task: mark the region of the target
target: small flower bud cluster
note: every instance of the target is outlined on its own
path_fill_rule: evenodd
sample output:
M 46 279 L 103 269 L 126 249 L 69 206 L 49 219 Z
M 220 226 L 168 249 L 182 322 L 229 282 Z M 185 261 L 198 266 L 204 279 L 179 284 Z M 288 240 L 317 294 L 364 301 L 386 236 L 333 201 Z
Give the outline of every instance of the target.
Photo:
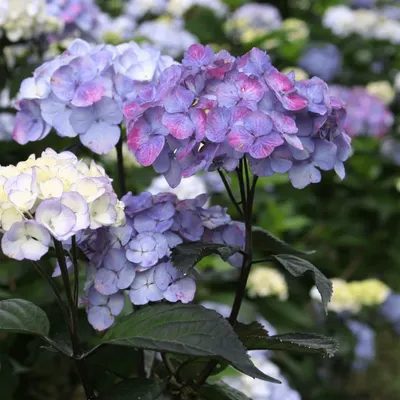
M 294 187 L 303 188 L 309 184 L 319 182 L 321 178 L 320 170 L 334 170 L 342 179 L 345 174 L 343 162 L 350 156 L 350 138 L 342 131 L 345 112 L 341 102 L 329 96 L 327 85 L 317 77 L 307 80 L 296 81 L 293 73 L 285 75 L 272 66 L 269 56 L 256 47 L 241 57 L 235 58 L 224 50 L 215 55 L 210 46 L 192 45 L 185 54 L 181 65 L 174 65 L 164 70 L 157 81 L 141 88 L 134 99 L 126 104 L 123 110 L 127 119 L 128 145 L 140 163 L 145 166 L 153 165 L 156 172 L 163 174 L 171 187 L 176 187 L 183 177 L 189 177 L 201 170 L 225 169 L 232 172 L 238 165 L 241 158 L 245 156 L 249 159 L 252 173 L 263 176 L 289 172 L 289 176 Z
M 0 9 L 0 36 L 3 29 L 6 36 L 11 42 L 16 42 L 22 39 L 30 39 L 44 33 L 49 33 L 62 29 L 62 23 L 53 16 L 49 15 L 47 9 L 46 0 L 1 0 Z
M 170 251 L 179 244 L 197 241 L 232 244 L 239 241 L 244 245 L 244 232 L 233 230 L 237 226 L 220 206 L 214 206 L 207 209 L 203 207 L 208 198 L 205 194 L 189 200 L 180 200 L 172 193 L 162 193 L 152 196 L 148 191 L 136 196 L 129 193 L 123 197 L 127 223 L 123 227 L 100 229 L 81 238 L 79 245 L 90 260 L 86 285 L 89 322 L 98 330 L 107 329 L 114 321 L 114 317 L 121 312 L 124 302 L 123 292 L 128 290 L 131 302 L 135 305 L 143 305 L 151 302 L 163 300 L 187 303 L 193 300 L 196 288 L 195 281 L 189 276 L 184 275 L 174 268 L 171 262 Z M 232 257 L 229 261 L 233 263 L 241 261 Z
M 75 155 L 69 152 L 57 153 L 51 149 L 46 149 L 38 159 L 33 154 L 25 161 L 19 163 L 15 166 L 0 167 L 0 228 L 5 232 L 1 244 L 3 253 L 7 256 L 19 260 L 25 259 L 38 260 L 46 253 L 51 245 L 51 236 L 60 241 L 66 241 L 76 234 L 86 229 L 95 229 L 106 226 L 119 225 L 124 223 L 123 203 L 119 202 L 111 186 L 111 180 L 105 173 L 104 169 L 92 161 L 90 167 L 77 159 Z
M 43 139 L 49 132 L 52 126 L 61 137 L 73 137 L 79 135 L 81 142 L 95 153 L 101 154 L 108 153 L 116 144 L 120 137 L 120 124 L 123 118 L 121 108 L 124 103 L 135 96 L 145 82 L 151 81 L 159 75 L 162 70 L 173 63 L 172 57 L 162 56 L 159 51 L 152 49 L 143 49 L 135 43 L 128 43 L 117 46 L 106 45 L 92 46 L 83 40 L 77 39 L 71 44 L 66 52 L 36 69 L 32 77 L 26 79 L 22 82 L 19 95 L 18 110 L 13 136 L 18 143 L 22 144 Z
M 348 312 L 354 314 L 358 313 L 362 307 L 367 307 L 382 305 L 391 293 L 390 288 L 382 282 L 376 279 L 368 279 L 361 281 L 357 281 L 347 282 L 343 279 L 336 278 L 332 279 L 333 287 L 333 295 L 327 309 L 340 313 L 341 312 Z M 320 295 L 315 285 L 311 290 L 311 298 L 321 301 Z
M 394 116 L 390 110 L 381 99 L 369 93 L 365 88 L 361 87 L 348 88 L 336 85 L 330 85 L 329 90 L 330 94 L 340 99 L 345 105 L 347 113 L 344 123 L 344 129 L 350 137 L 364 135 L 382 137 L 390 130 L 394 122 Z
M 337 5 L 327 9 L 323 18 L 323 25 L 332 30 L 333 33 L 341 37 L 346 37 L 355 34 L 367 38 L 388 41 L 393 44 L 400 44 L 400 22 L 385 13 L 375 9 L 361 9 L 353 10 L 345 5 Z

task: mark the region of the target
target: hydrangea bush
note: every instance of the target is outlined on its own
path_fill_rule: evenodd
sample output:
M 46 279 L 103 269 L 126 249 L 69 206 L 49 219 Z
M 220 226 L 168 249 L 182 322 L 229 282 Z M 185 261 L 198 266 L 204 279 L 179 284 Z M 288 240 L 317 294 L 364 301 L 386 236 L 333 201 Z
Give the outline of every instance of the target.
M 70 350 L 49 335 L 47 317 L 35 305 L 19 300 L 0 302 L 0 309 L 11 313 L 20 325 L 26 323 L 24 315 L 16 314 L 15 308 L 37 313 L 46 326 L 34 327 L 53 349 L 67 355 L 75 361 L 87 399 L 109 396 L 92 384 L 88 368 L 91 356 L 100 346 L 124 344 L 134 347 L 141 359 L 129 393 L 137 393 L 135 380 L 147 375 L 145 392 L 150 395 L 155 388 L 189 399 L 211 391 L 212 396 L 240 396 L 235 388 L 222 383 L 212 384 L 208 380 L 222 361 L 250 377 L 243 380 L 243 385 L 252 378 L 267 382 L 264 388 L 279 396 L 297 395 L 279 375 L 279 369 L 266 361 L 252 363 L 246 350 L 269 350 L 279 341 L 279 349 L 307 349 L 332 355 L 336 348 L 335 340 L 313 334 L 269 335 L 262 324 L 254 322 L 248 325 L 237 322 L 249 278 L 251 296 L 277 294 L 283 302 L 288 296 L 285 279 L 277 272 L 257 268 L 251 271 L 254 264 L 271 261 L 297 277 L 312 270 L 325 310 L 332 294 L 331 282 L 309 262 L 296 256 L 308 254 L 292 247 L 261 228 L 253 226 L 253 211 L 258 177 L 287 172 L 294 187 L 299 189 L 321 180 L 321 170 L 335 170 L 341 179 L 345 176 L 344 163 L 350 155 L 350 140 L 343 128 L 345 112 L 342 102 L 329 95 L 328 86 L 318 77 L 296 81 L 294 73 L 284 74 L 277 70 L 266 53 L 256 47 L 241 57 L 234 57 L 224 50 L 215 54 L 210 46 L 191 45 L 180 64 L 152 49 L 141 48 L 136 43 L 94 46 L 76 39 L 63 54 L 45 63 L 21 84 L 13 138 L 21 144 L 42 139 L 53 127 L 60 136 L 79 136 L 81 143 L 96 154 L 104 154 L 117 145 L 120 191 L 125 192 L 121 127 L 126 124 L 128 146 L 139 163 L 163 174 L 171 189 L 198 172 L 218 171 L 240 221 L 233 221 L 224 207 L 208 204 L 209 198 L 205 193 L 192 198 L 179 198 L 173 193 L 127 193 L 119 200 L 104 169 L 93 161 L 88 165 L 69 151 L 57 152 L 47 148 L 38 159 L 33 155 L 23 162 L 1 168 L 1 227 L 4 233 L 1 243 L 3 254 L 17 260 L 29 260 L 54 291 L 67 325 L 71 346 Z M 202 277 L 195 267 L 203 258 L 212 254 L 218 255 L 237 271 L 236 295 L 227 319 L 214 311 L 195 304 L 196 281 Z M 90 325 L 97 331 L 106 331 L 96 346 L 83 350 L 78 317 L 78 306 L 85 306 Z M 165 370 L 161 375 L 146 372 L 146 353 L 149 349 L 161 354 L 150 362 Z M 257 281 L 264 272 L 277 281 L 266 291 L 257 287 Z M 51 277 L 41 263 L 47 259 L 54 260 L 55 269 Z M 66 300 L 53 280 L 58 276 L 62 277 Z M 190 377 L 178 371 L 188 365 L 195 369 Z M 127 382 L 108 389 L 114 397 Z M 14 321 L 5 321 L 5 329 L 16 330 Z M 85 281 L 80 283 L 82 263 L 85 270 Z M 232 185 L 233 176 L 239 186 L 237 194 Z M 252 338 L 255 329 L 259 338 L 255 344 Z M 202 361 L 196 368 L 193 364 L 199 356 Z M 278 391 L 270 385 L 283 383 Z M 256 238 L 261 237 L 262 247 L 256 245 Z

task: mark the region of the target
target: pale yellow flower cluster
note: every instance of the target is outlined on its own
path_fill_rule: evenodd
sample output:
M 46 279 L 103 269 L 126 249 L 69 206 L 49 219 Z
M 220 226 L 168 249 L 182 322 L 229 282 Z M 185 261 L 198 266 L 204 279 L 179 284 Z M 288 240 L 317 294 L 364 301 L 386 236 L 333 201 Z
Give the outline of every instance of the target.
M 95 229 L 101 226 L 117 226 L 124 223 L 124 204 L 118 200 L 111 186 L 111 180 L 106 174 L 103 168 L 92 161 L 89 166 L 70 152 L 57 153 L 51 149 L 46 149 L 38 159 L 33 154 L 25 161 L 19 163 L 15 166 L 0 166 L 0 228 L 7 232 L 15 222 L 31 219 L 40 205 L 44 200 L 55 199 L 59 200 L 62 205 L 67 207 L 75 214 L 77 226 L 81 229 L 91 228 Z
M 253 268 L 249 276 L 247 287 L 249 297 L 257 297 L 276 296 L 282 301 L 288 299 L 288 289 L 287 284 L 283 275 L 275 269 L 273 268 L 263 266 L 259 266 Z
M 335 278 L 331 280 L 333 284 L 333 293 L 332 298 L 328 306 L 329 310 L 337 312 L 346 312 L 357 313 L 364 307 L 378 306 L 386 300 L 390 293 L 390 288 L 384 283 L 376 279 L 368 279 L 360 281 L 356 281 L 348 282 L 339 278 Z M 312 298 L 320 301 L 321 299 L 320 295 L 315 285 L 311 290 L 310 294 Z
M 384 80 L 380 81 L 371 82 L 366 85 L 366 89 L 368 93 L 379 98 L 382 102 L 388 105 L 392 102 L 395 96 L 395 91 L 389 81 Z
M 42 33 L 50 33 L 62 29 L 62 22 L 58 19 L 52 16 L 47 13 L 47 6 L 45 0 L 0 0 L 0 30 L 3 29 L 8 39 L 13 42 L 34 37 Z

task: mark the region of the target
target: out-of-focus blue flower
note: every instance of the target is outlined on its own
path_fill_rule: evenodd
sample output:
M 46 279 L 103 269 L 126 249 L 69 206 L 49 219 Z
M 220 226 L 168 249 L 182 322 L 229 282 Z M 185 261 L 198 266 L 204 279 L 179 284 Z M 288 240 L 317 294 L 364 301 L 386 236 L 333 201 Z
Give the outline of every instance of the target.
M 394 329 L 396 333 L 400 335 L 400 294 L 393 293 L 388 296 L 385 302 L 381 305 L 380 309 L 380 313 L 382 314 L 384 318 L 392 324 Z
M 332 81 L 340 72 L 342 64 L 342 56 L 340 51 L 334 44 L 322 44 L 324 45 L 310 47 L 304 51 L 298 62 L 298 65 L 305 70 L 312 76 L 317 76 L 326 81 Z
M 349 320 L 345 322 L 347 326 L 356 338 L 356 344 L 354 349 L 354 353 L 353 368 L 357 370 L 366 370 L 375 357 L 375 333 L 372 328 L 367 325 L 356 320 Z

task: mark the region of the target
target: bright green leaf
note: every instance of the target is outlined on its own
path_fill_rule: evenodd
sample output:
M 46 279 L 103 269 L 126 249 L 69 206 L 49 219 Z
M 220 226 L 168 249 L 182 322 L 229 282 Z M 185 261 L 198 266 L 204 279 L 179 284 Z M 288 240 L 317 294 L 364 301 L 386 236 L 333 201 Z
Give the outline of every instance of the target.
M 322 302 L 324 306 L 326 313 L 327 311 L 327 306 L 331 298 L 332 294 L 332 283 L 324 274 L 308 261 L 302 259 L 292 255 L 287 254 L 273 255 L 272 257 L 291 274 L 296 277 L 299 277 L 308 272 L 312 275 L 313 279 L 318 290 L 321 296 Z
M 279 382 L 264 374 L 253 365 L 243 345 L 238 338 L 230 324 L 218 313 L 199 305 L 189 304 L 159 304 L 146 307 L 129 316 L 120 319 L 103 337 L 102 343 L 113 343 L 151 350 L 203 357 L 220 357 L 226 360 L 238 370 L 253 377 L 272 382 Z
M 7 332 L 11 332 L 29 334 L 33 334 L 45 336 L 49 334 L 50 326 L 49 321 L 44 311 L 32 303 L 21 299 L 11 299 L 0 301 L 0 331 Z
M 202 259 L 210 255 L 215 254 L 219 255 L 225 261 L 231 256 L 241 250 L 239 246 L 231 246 L 223 244 L 207 243 L 195 242 L 193 243 L 184 243 L 177 246 L 172 250 L 172 262 L 175 267 L 184 274 L 186 274 Z

